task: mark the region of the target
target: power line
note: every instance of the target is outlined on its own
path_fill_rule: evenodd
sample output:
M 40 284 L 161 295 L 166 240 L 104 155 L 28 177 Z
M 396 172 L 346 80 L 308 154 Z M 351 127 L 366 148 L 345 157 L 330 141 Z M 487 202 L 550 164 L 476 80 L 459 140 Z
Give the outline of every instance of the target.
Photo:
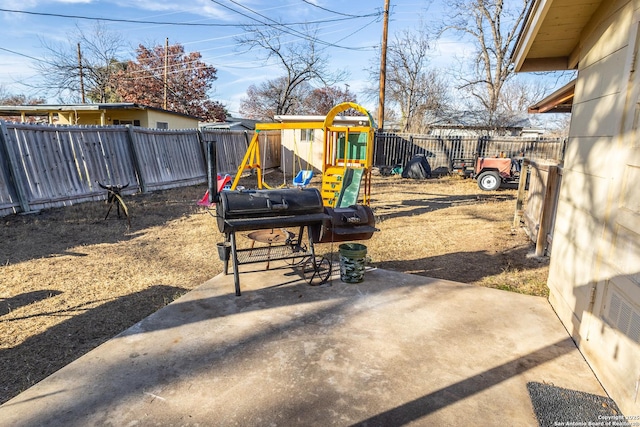
M 99 21 L 125 23 L 176 26 L 188 26 L 211 27 L 242 27 L 246 24 L 205 23 L 185 22 L 155 21 L 97 17 L 51 13 L 16 10 L 0 8 L 0 12 L 14 13 L 41 16 L 72 19 L 94 20 Z M 363 18 L 380 15 L 380 13 L 374 13 L 360 16 L 354 15 L 346 18 L 330 19 L 311 21 L 289 23 L 277 24 L 283 26 L 313 24 L 340 21 L 358 18 Z M 270 25 L 264 22 L 263 25 Z M 248 16 L 250 19 L 254 19 Z
M 315 4 L 307 0 L 300 0 L 307 4 L 322 10 L 339 15 L 347 17 L 354 17 L 352 18 L 359 17 L 356 15 L 347 14 L 329 9 Z
M 13 54 L 31 59 L 36 61 L 43 62 L 47 63 L 51 65 L 56 65 L 46 60 L 45 60 L 31 56 L 18 52 L 8 49 L 0 47 L 0 50 L 8 52 Z
M 232 3 L 252 13 L 272 22 L 272 23 L 265 22 L 243 12 L 226 5 L 217 0 L 210 0 L 210 1 L 235 13 L 266 26 L 277 29 L 287 34 L 309 41 L 332 47 L 348 50 L 366 50 L 372 47 L 367 47 L 357 48 L 339 45 L 315 38 L 301 32 L 288 27 L 288 24 L 282 24 L 248 7 L 241 4 L 234 0 L 228 0 Z M 378 15 L 380 14 L 373 14 L 370 16 Z
M 355 30 L 337 41 L 338 42 L 340 42 L 360 32 L 366 28 L 374 23 L 378 22 L 378 20 L 377 18 L 367 23 L 361 27 Z

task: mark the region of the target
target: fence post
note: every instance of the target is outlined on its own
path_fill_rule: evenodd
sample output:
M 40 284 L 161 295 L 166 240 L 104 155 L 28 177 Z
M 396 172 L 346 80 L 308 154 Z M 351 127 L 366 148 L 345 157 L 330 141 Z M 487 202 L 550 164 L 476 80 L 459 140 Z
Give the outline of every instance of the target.
M 554 213 L 554 203 L 557 190 L 558 172 L 558 166 L 554 165 L 550 165 L 548 169 L 546 186 L 543 200 L 540 224 L 536 241 L 536 256 L 543 256 L 545 252 L 547 237 Z
M 374 142 L 373 151 L 374 165 L 380 165 L 380 163 L 378 160 L 378 156 L 379 148 L 378 150 L 379 143 L 378 132 L 377 128 L 374 132 L 374 138 L 373 144 Z
M 5 121 L 0 120 L 0 126 L 1 130 L 0 135 L 0 147 L 3 157 L 7 157 L 7 161 L 9 176 L 9 183 L 13 184 L 20 207 L 24 213 L 31 211 L 28 201 L 28 193 L 21 180 L 18 174 L 18 165 L 16 161 L 17 156 L 10 141 L 8 130 L 7 130 Z
M 133 162 L 134 170 L 138 180 L 140 188 L 143 193 L 149 192 L 148 191 L 143 175 L 139 157 L 136 148 L 134 130 L 130 125 L 127 125 L 127 130 L 128 140 Z
M 486 149 L 487 139 L 487 135 L 482 135 L 478 137 L 476 149 L 476 156 L 478 157 L 482 157 L 486 156 L 486 152 L 485 154 Z
M 206 143 L 203 131 L 201 129 L 197 129 L 196 131 L 200 147 L 201 154 L 204 161 L 204 164 L 207 165 L 207 149 L 206 147 L 207 143 Z
M 530 161 L 529 159 L 523 159 L 518 188 L 516 206 L 513 223 L 513 228 L 517 228 L 520 224 L 522 217 L 523 213 L 525 190 L 529 175 Z

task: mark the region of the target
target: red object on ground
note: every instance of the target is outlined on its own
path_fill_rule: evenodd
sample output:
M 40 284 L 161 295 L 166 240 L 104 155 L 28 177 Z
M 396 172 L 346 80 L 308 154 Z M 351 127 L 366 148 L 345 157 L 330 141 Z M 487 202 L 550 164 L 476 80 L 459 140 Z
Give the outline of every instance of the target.
M 507 178 L 511 177 L 511 168 L 512 162 L 510 158 L 496 158 L 480 157 L 477 161 L 476 169 L 476 173 L 480 173 L 483 169 L 496 169 L 503 178 Z
M 221 192 L 226 185 L 231 181 L 231 177 L 228 175 L 221 176 L 219 173 L 217 176 L 217 192 Z M 197 202 L 197 205 L 202 206 L 210 206 L 213 204 L 209 202 L 209 190 L 207 190 L 201 200 Z

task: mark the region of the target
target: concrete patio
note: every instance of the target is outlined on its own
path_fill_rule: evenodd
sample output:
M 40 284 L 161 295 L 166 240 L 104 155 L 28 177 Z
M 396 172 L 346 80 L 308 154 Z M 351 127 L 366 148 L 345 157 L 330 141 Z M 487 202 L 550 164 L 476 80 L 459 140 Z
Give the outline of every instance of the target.
M 175 425 L 368 426 L 427 425 L 537 426 L 526 383 L 535 382 L 607 396 L 546 300 L 542 298 L 383 270 L 369 270 L 361 284 L 345 284 L 336 275 L 327 285 L 309 287 L 291 267 L 264 271 L 254 264 L 253 271 L 241 274 L 242 296 L 234 296 L 233 276 L 217 276 L 9 401 L 0 407 L 0 426 Z

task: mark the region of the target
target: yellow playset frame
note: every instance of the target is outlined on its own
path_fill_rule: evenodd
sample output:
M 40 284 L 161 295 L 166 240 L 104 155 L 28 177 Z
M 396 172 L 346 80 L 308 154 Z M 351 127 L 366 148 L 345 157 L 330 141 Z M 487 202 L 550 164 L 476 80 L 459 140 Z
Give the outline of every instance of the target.
M 366 205 L 370 204 L 371 178 L 371 173 L 376 125 L 370 113 L 363 107 L 355 103 L 347 102 L 334 106 L 326 116 L 324 122 L 264 123 L 257 123 L 246 153 L 238 169 L 231 186 L 231 190 L 236 190 L 241 176 L 247 170 L 256 170 L 258 188 L 271 188 L 264 182 L 259 145 L 259 132 L 269 130 L 304 129 L 323 129 L 322 193 L 323 201 L 325 206 L 335 207 L 339 201 L 345 177 L 349 171 L 357 170 L 364 182 L 362 194 L 362 203 Z M 339 114 L 352 109 L 364 114 L 364 119 L 368 120 L 368 125 L 358 126 L 347 126 L 336 122 L 336 118 Z M 365 133 L 364 151 L 355 148 L 356 144 L 350 136 L 355 136 L 359 139 Z M 360 191 L 360 183 L 358 183 L 356 192 Z

